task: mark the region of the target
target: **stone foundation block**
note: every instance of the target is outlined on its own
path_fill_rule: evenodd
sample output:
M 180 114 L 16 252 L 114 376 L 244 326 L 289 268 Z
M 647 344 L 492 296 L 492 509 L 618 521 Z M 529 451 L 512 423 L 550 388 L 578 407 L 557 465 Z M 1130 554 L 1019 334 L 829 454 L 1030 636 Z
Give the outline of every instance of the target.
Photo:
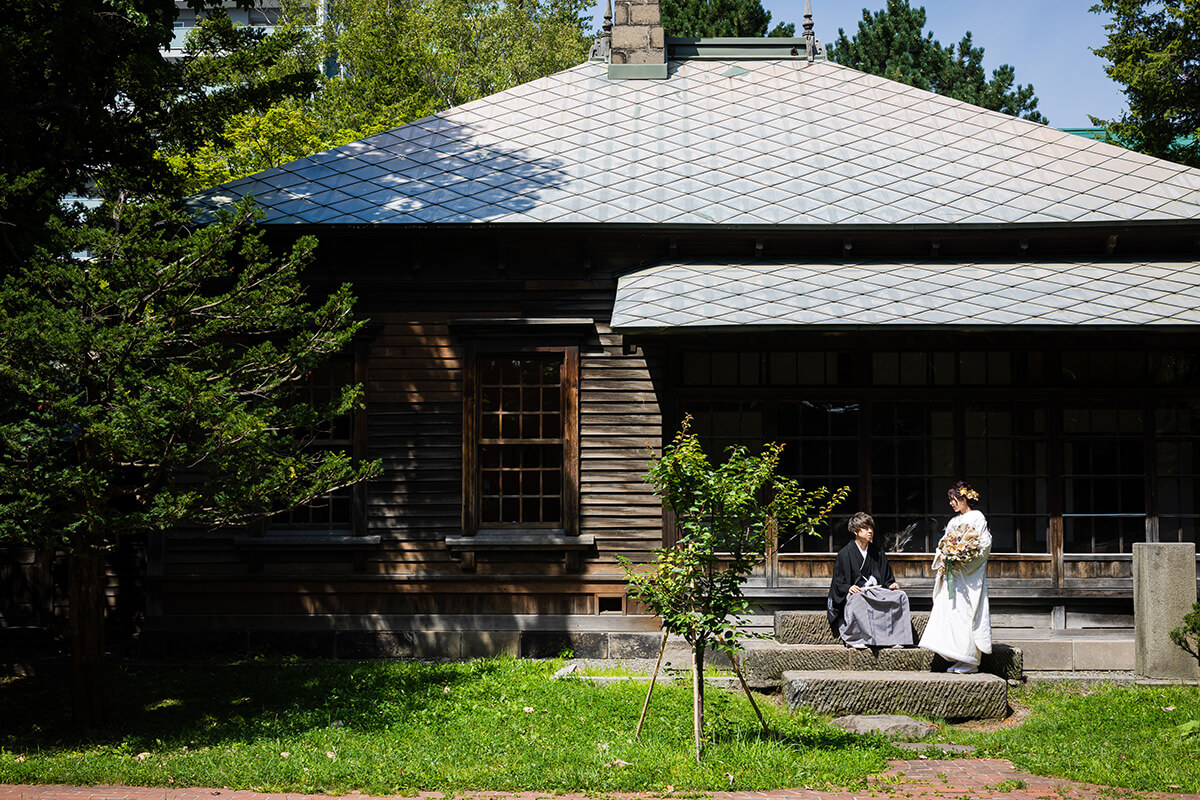
M 413 653 L 412 633 L 408 631 L 399 631 L 383 630 L 381 631 L 342 631 L 338 633 L 336 643 L 336 657 L 342 659 L 411 658 Z
M 861 671 L 788 671 L 783 674 L 784 696 L 789 708 L 810 707 L 819 713 L 832 715 L 861 714 L 905 714 L 936 718 L 1003 718 L 1007 713 L 1007 681 L 991 674 L 954 675 L 945 673 Z
M 440 659 L 444 658 L 455 659 L 460 658 L 462 637 L 459 631 L 412 631 L 412 657 L 421 658 Z
M 518 656 L 520 652 L 520 642 L 521 634 L 517 631 L 462 631 L 461 636 L 461 657 L 465 659 L 485 658 L 503 655 Z
M 609 658 L 641 658 L 656 659 L 662 642 L 662 633 L 609 633 Z
M 520 640 L 520 656 L 526 658 L 554 658 L 560 656 L 582 658 L 608 658 L 608 634 L 602 633 L 553 632 L 535 631 L 523 631 Z

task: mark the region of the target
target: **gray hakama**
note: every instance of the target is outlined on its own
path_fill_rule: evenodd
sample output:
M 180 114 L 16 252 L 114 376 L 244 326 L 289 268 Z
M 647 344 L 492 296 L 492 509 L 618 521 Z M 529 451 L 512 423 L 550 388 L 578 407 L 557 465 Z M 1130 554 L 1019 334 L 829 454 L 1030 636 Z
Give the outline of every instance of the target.
M 905 592 L 874 585 L 848 596 L 845 604 L 840 634 L 844 642 L 851 647 L 874 646 L 880 647 L 909 646 L 913 644 L 909 599 Z

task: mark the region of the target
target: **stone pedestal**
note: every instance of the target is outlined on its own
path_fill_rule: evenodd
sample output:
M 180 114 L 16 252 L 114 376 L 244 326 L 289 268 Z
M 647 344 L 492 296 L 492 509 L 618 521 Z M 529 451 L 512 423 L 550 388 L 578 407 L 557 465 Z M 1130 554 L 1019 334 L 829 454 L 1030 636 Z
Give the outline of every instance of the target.
M 1197 599 L 1196 545 L 1191 543 L 1134 543 L 1133 549 L 1134 605 L 1135 621 L 1135 672 L 1149 678 L 1184 680 L 1200 680 L 1200 661 L 1170 640 L 1170 631 L 1182 625 L 1184 616 L 1190 612 Z

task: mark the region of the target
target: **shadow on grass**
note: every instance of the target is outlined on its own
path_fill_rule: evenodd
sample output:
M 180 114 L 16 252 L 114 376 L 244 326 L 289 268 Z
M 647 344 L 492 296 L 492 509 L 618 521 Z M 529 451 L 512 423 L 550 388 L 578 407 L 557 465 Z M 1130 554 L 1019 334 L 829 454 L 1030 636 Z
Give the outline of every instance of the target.
M 316 728 L 340 727 L 367 732 L 376 731 L 419 716 L 435 697 L 440 698 L 447 688 L 478 681 L 499 669 L 495 661 L 437 664 L 405 662 L 258 661 L 227 665 L 195 666 L 154 665 L 150 666 L 109 665 L 107 679 L 109 721 L 100 727 L 80 732 L 71 725 L 67 668 L 0 682 L 0 746 L 15 751 L 67 748 L 83 745 L 145 749 L 183 746 L 217 746 L 293 736 Z

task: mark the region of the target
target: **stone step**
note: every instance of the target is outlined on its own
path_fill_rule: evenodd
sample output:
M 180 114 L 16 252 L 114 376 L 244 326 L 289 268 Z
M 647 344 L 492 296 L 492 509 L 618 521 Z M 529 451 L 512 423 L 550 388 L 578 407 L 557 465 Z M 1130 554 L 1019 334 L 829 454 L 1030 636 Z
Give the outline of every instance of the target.
M 781 644 L 769 641 L 752 641 L 745 642 L 745 650 L 740 654 L 739 659 L 743 675 L 750 686 L 759 689 L 778 689 L 784 672 L 804 670 L 833 671 L 931 671 L 935 657 L 932 652 L 915 648 L 870 648 L 863 650 L 849 648 L 841 644 Z
M 846 652 L 859 652 L 846 647 L 830 631 L 825 613 L 820 611 L 781 611 L 775 613 L 776 647 L 834 647 Z M 982 655 L 979 672 L 987 673 L 1009 680 L 1021 681 L 1024 676 L 1024 657 L 1021 649 L 1004 643 L 994 642 L 992 653 Z M 784 669 L 917 669 L 927 671 L 944 672 L 950 663 L 929 652 L 933 665 L 922 667 L 908 666 L 909 662 L 890 662 L 896 666 L 865 666 L 866 662 L 850 662 L 853 666 L 843 667 L 834 665 L 809 667 L 798 661 L 796 666 L 784 665 Z M 918 642 L 928 621 L 929 612 L 916 612 L 911 615 L 914 633 L 913 641 Z M 800 657 L 794 655 L 782 656 L 775 657 L 783 663 Z M 907 649 L 893 652 L 911 652 Z
M 839 670 L 789 671 L 782 675 L 784 697 L 789 708 L 810 707 L 819 713 L 837 716 L 849 714 L 904 714 L 941 719 L 973 719 L 1002 718 L 1008 714 L 1007 681 L 994 675 L 981 673 L 968 675 L 902 671 L 843 671 Z
M 825 611 L 779 611 L 774 614 L 775 636 L 780 643 L 818 645 L 841 644 L 840 639 L 830 630 Z M 913 612 L 911 616 L 914 643 L 918 641 L 923 633 L 929 617 L 929 612 Z

